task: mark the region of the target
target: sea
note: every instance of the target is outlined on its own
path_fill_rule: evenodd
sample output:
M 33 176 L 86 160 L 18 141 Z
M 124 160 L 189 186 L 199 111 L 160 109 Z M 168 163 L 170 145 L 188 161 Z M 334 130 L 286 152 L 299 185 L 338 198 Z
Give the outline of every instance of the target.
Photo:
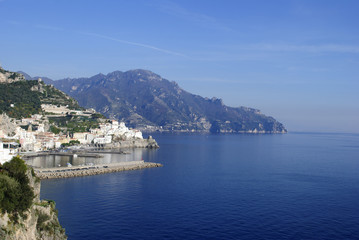
M 163 167 L 75 178 L 42 180 L 41 199 L 55 199 L 60 223 L 66 230 L 69 240 L 112 239 L 359 239 L 359 134 L 308 133 L 290 133 L 286 134 L 242 135 L 176 134 L 153 134 L 160 146 L 160 149 L 136 149 L 136 157 L 151 162 L 163 163 Z M 109 158 L 115 161 L 122 156 L 114 154 Z

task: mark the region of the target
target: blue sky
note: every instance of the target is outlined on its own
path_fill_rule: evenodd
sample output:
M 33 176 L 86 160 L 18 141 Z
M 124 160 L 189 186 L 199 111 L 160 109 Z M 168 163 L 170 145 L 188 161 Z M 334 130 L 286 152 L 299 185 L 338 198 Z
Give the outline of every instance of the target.
M 175 81 L 187 91 L 207 97 L 220 97 L 228 106 L 245 106 L 257 108 L 283 122 L 289 131 L 350 132 L 359 133 L 359 1 L 341 0 L 249 0 L 195 1 L 93 0 L 0 0 L 0 63 L 4 69 L 16 71 L 21 70 L 33 75 L 47 76 L 54 79 L 69 77 L 89 77 L 100 72 L 105 74 L 117 70 L 123 71 L 141 68 L 150 70 L 171 81 Z

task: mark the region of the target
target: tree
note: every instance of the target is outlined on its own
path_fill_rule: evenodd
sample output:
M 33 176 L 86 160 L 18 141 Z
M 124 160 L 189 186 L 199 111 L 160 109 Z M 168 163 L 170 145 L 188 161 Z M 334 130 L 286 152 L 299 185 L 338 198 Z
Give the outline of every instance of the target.
M 24 216 L 24 212 L 32 205 L 34 196 L 33 188 L 29 184 L 29 179 L 27 175 L 27 167 L 25 163 L 22 159 L 18 157 L 14 157 L 11 161 L 4 163 L 0 168 L 0 208 L 2 212 L 7 212 L 17 219 L 17 215 Z

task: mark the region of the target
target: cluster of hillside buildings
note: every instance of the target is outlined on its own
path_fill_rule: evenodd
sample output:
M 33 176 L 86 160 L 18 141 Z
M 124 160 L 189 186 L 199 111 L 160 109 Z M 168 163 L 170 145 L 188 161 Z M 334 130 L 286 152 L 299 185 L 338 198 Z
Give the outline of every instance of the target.
M 13 123 L 13 132 L 10 137 L 7 130 L 10 126 L 3 123 L 0 127 L 0 163 L 10 160 L 12 157 L 20 152 L 36 152 L 60 148 L 62 144 L 71 142 L 69 141 L 78 141 L 82 144 L 96 145 L 97 144 L 109 144 L 114 141 L 134 139 L 143 139 L 142 133 L 137 130 L 127 128 L 123 122 L 119 123 L 117 120 L 112 120 L 105 123 L 99 123 L 99 128 L 91 129 L 90 132 L 86 132 L 74 133 L 70 135 L 60 134 L 56 134 L 46 131 L 45 123 L 42 121 L 43 115 L 34 115 L 30 118 L 24 118 Z M 27 130 L 21 127 L 25 125 L 28 126 Z M 31 126 L 37 126 L 35 131 Z M 3 119 L 7 117 L 7 116 L 2 115 Z

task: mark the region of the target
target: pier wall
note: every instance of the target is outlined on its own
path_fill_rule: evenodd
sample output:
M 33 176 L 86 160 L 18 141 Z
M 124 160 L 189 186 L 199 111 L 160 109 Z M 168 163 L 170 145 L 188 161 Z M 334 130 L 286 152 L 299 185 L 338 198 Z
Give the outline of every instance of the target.
M 75 177 L 88 176 L 101 174 L 108 173 L 124 171 L 137 170 L 148 168 L 162 167 L 164 165 L 157 163 L 148 162 L 140 161 L 133 161 L 129 162 L 126 162 L 107 164 L 91 166 L 78 166 L 57 168 L 35 169 L 36 176 L 42 179 L 64 178 Z

